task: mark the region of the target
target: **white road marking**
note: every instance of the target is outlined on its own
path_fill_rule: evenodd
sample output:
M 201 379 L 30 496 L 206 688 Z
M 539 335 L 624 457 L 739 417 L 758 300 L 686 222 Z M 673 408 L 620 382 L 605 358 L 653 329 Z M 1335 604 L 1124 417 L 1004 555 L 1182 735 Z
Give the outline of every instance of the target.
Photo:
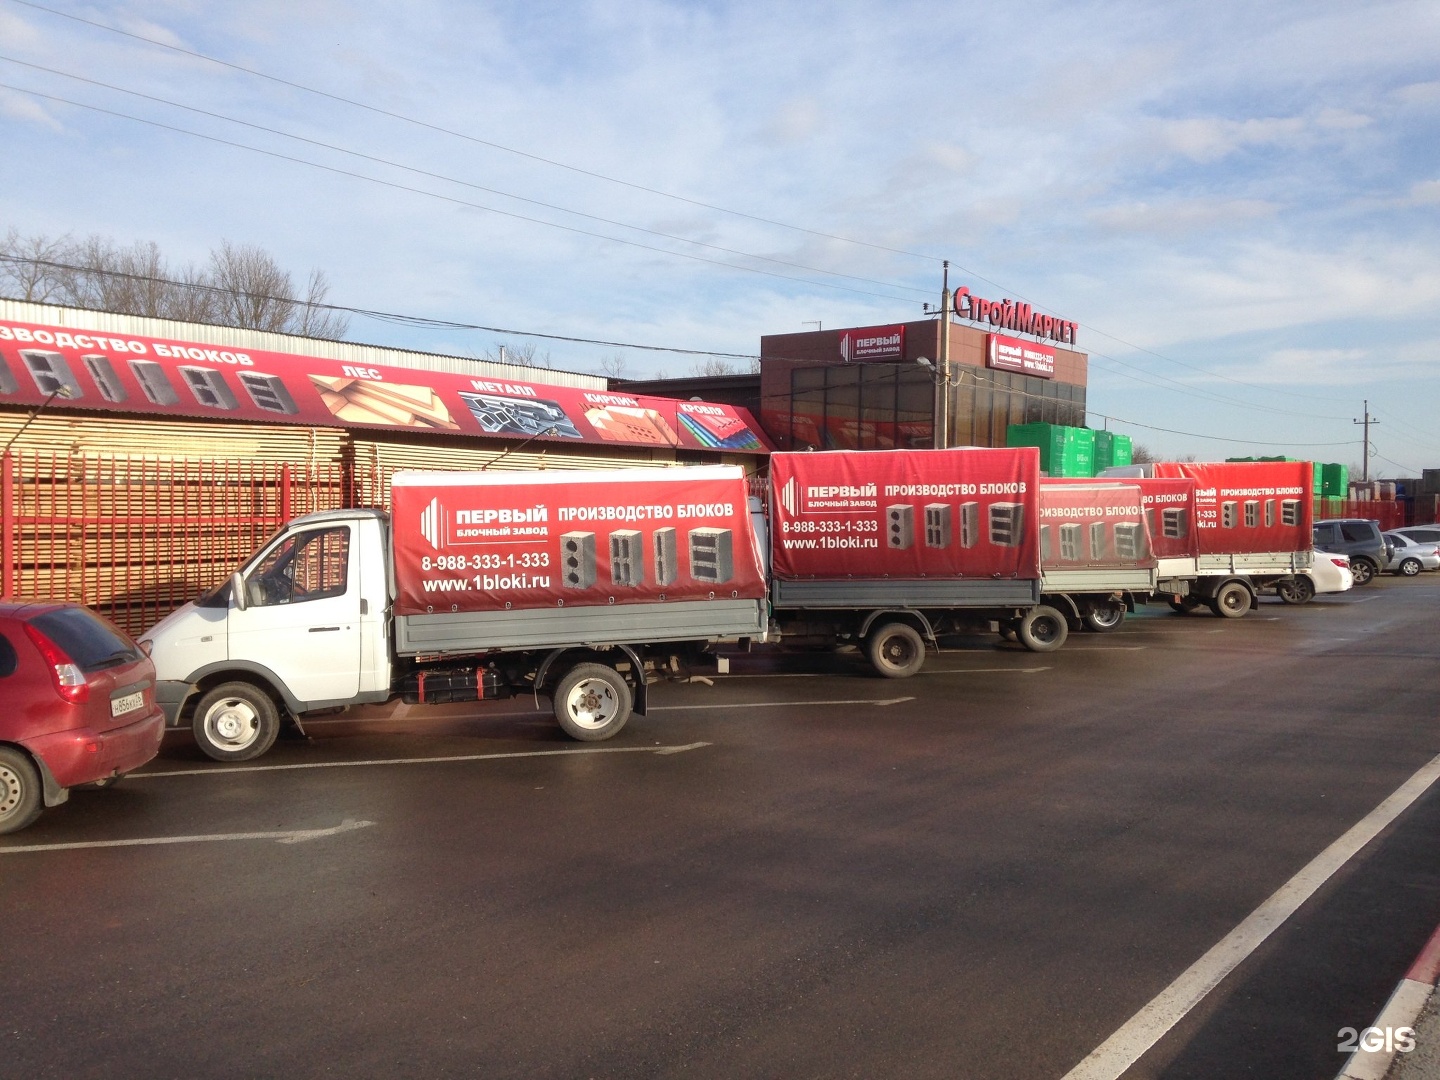
M 834 673 L 753 673 L 749 674 L 730 674 L 718 676 L 714 679 L 691 677 L 690 682 L 704 682 L 711 686 L 715 680 L 726 681 L 745 679 L 785 679 L 834 678 Z M 1049 670 L 1049 666 L 1029 667 L 950 668 L 928 666 L 915 675 L 990 673 L 1032 673 Z
M 1116 1080 L 1274 932 L 1338 870 L 1440 779 L 1440 755 L 1435 757 L 1360 821 L 1316 857 L 1065 1076 L 1062 1080 Z
M 767 707 L 806 706 L 863 705 L 887 706 L 916 700 L 913 696 L 879 700 L 871 699 L 817 701 L 791 701 L 747 702 L 720 704 L 653 706 L 648 709 L 649 712 L 664 711 L 679 711 L 709 709 L 733 709 Z
M 270 840 L 285 844 L 296 844 L 329 837 L 372 826 L 377 823 L 366 820 L 345 819 L 340 825 L 326 829 L 292 830 L 129 839 L 121 840 L 64 843 L 0 848 L 0 855 L 80 849 L 149 846 L 230 841 Z
M 1149 647 L 1141 644 L 1135 646 L 1076 646 L 1066 647 L 1062 646 L 1063 651 L 1067 652 L 1088 651 L 1142 651 Z
M 501 760 L 521 758 L 633 753 L 674 754 L 709 746 L 707 741 L 675 746 L 589 747 L 555 750 L 409 758 L 314 762 L 283 764 L 208 768 L 147 773 L 127 773 L 127 781 L 188 776 L 222 777 L 240 773 L 286 771 L 313 769 L 408 765 Z

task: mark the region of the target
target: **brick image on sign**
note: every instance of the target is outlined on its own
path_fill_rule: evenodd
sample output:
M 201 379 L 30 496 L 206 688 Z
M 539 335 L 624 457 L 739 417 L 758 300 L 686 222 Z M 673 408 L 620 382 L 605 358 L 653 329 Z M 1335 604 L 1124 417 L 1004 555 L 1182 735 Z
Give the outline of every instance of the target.
M 561 569 L 562 584 L 569 589 L 587 589 L 596 583 L 596 540 L 594 532 L 570 532 L 560 535 Z
M 644 553 L 643 534 L 637 530 L 614 530 L 609 535 L 611 583 L 617 586 L 632 587 L 644 584 Z
M 238 408 L 238 402 L 221 372 L 215 369 L 197 366 L 181 365 L 178 370 L 188 385 L 197 402 L 206 407 L 229 411 Z
M 82 361 L 105 401 L 124 402 L 128 397 L 127 391 L 119 379 L 109 358 L 101 353 L 82 356 Z
M 947 504 L 927 504 L 924 508 L 925 532 L 925 546 L 932 548 L 947 548 L 951 545 L 952 529 L 952 507 Z
M 83 396 L 80 387 L 63 356 L 59 353 L 39 350 L 21 350 L 21 356 L 39 392 L 45 395 L 57 394 L 75 399 Z
M 911 548 L 914 543 L 914 507 L 907 504 L 897 504 L 886 507 L 887 543 L 890 548 L 904 550 Z
M 653 535 L 654 553 L 654 580 L 657 585 L 668 586 L 675 583 L 679 576 L 679 567 L 677 530 L 672 527 L 662 527 L 655 530 Z
M 980 540 L 979 504 L 973 501 L 960 504 L 961 547 L 967 549 L 973 548 Z
M 694 580 L 717 584 L 730 581 L 734 574 L 733 533 L 730 529 L 697 528 L 689 531 L 687 536 L 691 574 Z
M 1114 526 L 1116 553 L 1119 558 L 1127 560 L 1139 560 L 1146 557 L 1145 528 L 1141 522 L 1117 522 Z
M 163 406 L 174 405 L 179 402 L 179 395 L 170 382 L 162 366 L 154 361 L 131 359 L 127 361 L 131 370 L 147 399 L 154 404 Z
M 989 536 L 991 544 L 1004 547 L 1017 547 L 1023 542 L 1024 514 L 1024 505 L 1020 503 L 994 503 L 989 506 Z

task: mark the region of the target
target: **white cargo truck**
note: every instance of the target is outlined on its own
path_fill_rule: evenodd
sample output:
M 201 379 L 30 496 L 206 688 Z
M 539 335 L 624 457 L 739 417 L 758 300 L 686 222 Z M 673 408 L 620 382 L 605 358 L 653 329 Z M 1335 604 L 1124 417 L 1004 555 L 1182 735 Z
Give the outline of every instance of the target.
M 157 695 L 172 727 L 190 727 L 201 750 L 218 761 L 248 760 L 266 752 L 286 719 L 301 727 L 309 713 L 400 698 L 412 703 L 441 704 L 526 693 L 551 697 L 556 718 L 569 736 L 589 742 L 610 738 L 633 713 L 645 713 L 647 674 L 685 653 L 721 643 L 766 639 L 766 586 L 742 469 L 731 466 L 519 473 L 398 473 L 392 481 L 392 510 L 338 510 L 307 515 L 288 523 L 225 583 L 160 621 L 144 635 L 157 668 Z

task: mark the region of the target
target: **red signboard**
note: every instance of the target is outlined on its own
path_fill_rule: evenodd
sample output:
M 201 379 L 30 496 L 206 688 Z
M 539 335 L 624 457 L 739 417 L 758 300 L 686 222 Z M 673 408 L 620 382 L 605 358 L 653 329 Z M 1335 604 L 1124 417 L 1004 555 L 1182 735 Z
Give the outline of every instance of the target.
M 1040 561 L 1045 570 L 1064 569 L 1148 568 L 1157 565 L 1139 487 L 1128 480 L 1122 483 L 1072 483 L 1043 480 L 1040 487 L 1039 506 Z
M 392 517 L 397 588 L 396 613 L 404 615 L 469 611 L 517 610 L 764 597 L 766 584 L 748 510 L 746 481 L 739 467 L 706 466 L 689 468 L 515 473 L 397 473 L 392 486 Z
M 778 453 L 771 456 L 771 543 L 773 572 L 780 579 L 984 577 L 1034 579 L 1040 575 L 1037 534 L 1039 469 L 1037 448 L 966 449 L 857 452 Z
M 1239 554 L 1304 551 L 1313 548 L 1311 466 L 1307 462 L 1205 463 L 1156 463 L 1152 468 L 1157 477 L 1182 478 L 1194 481 L 1194 529 L 1200 554 Z
M 1012 299 L 991 300 L 975 296 L 965 287 L 957 287 L 954 293 L 954 311 L 958 317 L 1071 345 L 1075 344 L 1078 331 L 1077 323 L 1034 311 L 1030 303 Z
M 990 334 L 987 342 L 986 365 L 993 369 L 1011 371 L 1042 378 L 1054 378 L 1056 353 L 1051 347 L 998 334 Z
M 51 409 L 86 409 L 131 414 L 193 416 L 309 425 L 451 432 L 494 437 L 768 453 L 769 444 L 746 409 L 728 405 L 611 393 L 484 375 L 473 376 L 196 343 L 0 321 L 0 403 L 34 407 L 49 400 Z
M 883 360 L 899 361 L 904 359 L 904 338 L 905 328 L 903 324 L 852 329 L 841 333 L 839 345 L 841 357 L 845 362 Z

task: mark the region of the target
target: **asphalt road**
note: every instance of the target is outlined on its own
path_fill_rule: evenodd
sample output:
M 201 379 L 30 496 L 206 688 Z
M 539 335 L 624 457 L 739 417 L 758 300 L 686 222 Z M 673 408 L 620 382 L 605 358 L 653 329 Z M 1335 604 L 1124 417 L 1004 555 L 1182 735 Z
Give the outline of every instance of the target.
M 1440 573 L 1289 607 L 1270 601 L 1241 621 L 1150 609 L 1111 635 L 1083 634 L 1043 657 L 985 637 L 955 642 L 909 681 L 880 680 L 843 655 L 736 660 L 731 676 L 654 688 L 651 713 L 598 747 L 570 742 L 527 701 L 488 704 L 479 716 L 405 709 L 327 721 L 247 767 L 210 764 L 182 740 L 112 791 L 85 791 L 0 846 L 0 1077 L 1064 1077 L 1304 868 L 1440 753 Z M 1440 918 L 1440 792 L 1431 788 L 1350 858 L 1124 1070 L 1125 1077 L 1332 1077 L 1344 1063 L 1338 1030 L 1367 1025 Z

